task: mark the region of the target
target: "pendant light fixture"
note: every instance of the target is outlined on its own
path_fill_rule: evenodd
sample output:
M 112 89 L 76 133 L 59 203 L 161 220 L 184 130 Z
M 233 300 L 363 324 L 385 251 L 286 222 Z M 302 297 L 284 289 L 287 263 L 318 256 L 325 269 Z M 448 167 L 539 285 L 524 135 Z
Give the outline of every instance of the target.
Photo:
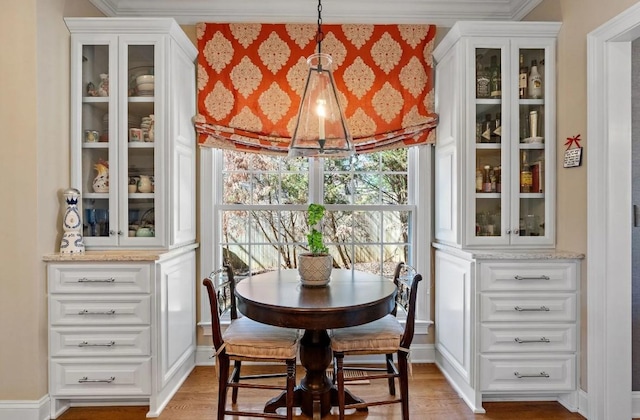
M 309 66 L 308 74 L 292 139 L 289 148 L 289 157 L 296 157 L 300 156 L 309 157 L 332 157 L 353 155 L 355 151 L 351 135 L 347 127 L 345 118 L 339 103 L 338 94 L 332 72 L 332 60 L 331 56 L 322 52 L 321 44 L 324 37 L 321 14 L 322 8 L 321 0 L 318 0 L 318 27 L 316 36 L 317 52 L 307 58 L 307 62 Z

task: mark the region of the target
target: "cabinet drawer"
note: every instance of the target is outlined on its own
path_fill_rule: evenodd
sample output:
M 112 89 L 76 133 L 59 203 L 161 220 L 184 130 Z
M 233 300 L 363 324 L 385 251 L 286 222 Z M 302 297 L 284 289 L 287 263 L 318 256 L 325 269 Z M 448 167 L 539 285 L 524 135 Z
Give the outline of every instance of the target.
M 100 296 L 72 295 L 52 295 L 50 299 L 50 325 L 81 325 L 119 325 L 150 324 L 150 296 L 135 296 L 113 295 Z
M 482 263 L 480 267 L 481 289 L 485 291 L 571 291 L 577 288 L 577 265 L 573 263 L 547 263 L 525 262 L 509 263 L 501 262 L 499 263 Z
M 63 264 L 53 265 L 49 268 L 49 293 L 148 293 L 150 289 L 150 265 L 142 265 L 104 264 L 101 265 L 91 264 L 84 265 L 76 263 L 67 265 Z
M 505 357 L 481 356 L 480 364 L 481 372 L 481 391 L 485 392 L 494 391 L 567 391 L 576 390 L 575 355 L 555 356 L 549 356 L 527 357 Z
M 576 352 L 576 326 L 571 324 L 542 324 L 530 325 L 521 323 L 519 324 L 481 325 L 480 346 L 482 352 Z
M 576 316 L 576 295 L 567 293 L 547 294 L 490 294 L 486 293 L 481 295 L 481 322 L 494 321 L 550 321 L 575 322 Z
M 55 396 L 86 396 L 90 397 L 111 396 L 128 396 L 149 395 L 151 389 L 150 382 L 150 358 L 140 359 L 140 358 L 128 360 L 120 358 L 111 360 L 105 359 L 89 359 L 81 361 L 74 361 L 51 359 L 51 384 L 50 395 Z
M 51 329 L 50 336 L 50 357 L 63 356 L 150 356 L 150 327 L 59 327 Z

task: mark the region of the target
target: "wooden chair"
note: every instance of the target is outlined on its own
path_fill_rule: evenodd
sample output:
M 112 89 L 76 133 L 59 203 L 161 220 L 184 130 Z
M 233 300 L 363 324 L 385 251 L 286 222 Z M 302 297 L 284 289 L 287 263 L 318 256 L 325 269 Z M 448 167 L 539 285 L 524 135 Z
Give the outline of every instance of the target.
M 234 273 L 229 265 L 225 265 L 212 273 L 203 282 L 208 294 L 211 310 L 212 333 L 219 374 L 217 420 L 223 420 L 226 415 L 268 418 L 279 418 L 293 420 L 294 389 L 296 380 L 296 360 L 299 347 L 299 330 L 281 328 L 260 323 L 245 317 L 238 317 L 236 306 Z M 238 388 L 269 389 L 286 391 L 286 415 L 250 411 L 228 410 L 226 406 L 227 390 L 232 387 L 232 407 L 237 405 Z M 286 363 L 286 373 L 244 376 L 240 374 L 242 361 L 277 362 Z M 257 383 L 256 379 L 286 377 L 286 385 Z M 221 331 L 220 316 L 226 312 L 230 312 L 231 323 L 223 334 Z M 233 371 L 229 374 L 231 360 L 235 361 Z
M 402 420 L 409 420 L 409 410 L 408 399 L 409 349 L 414 336 L 415 318 L 415 305 L 418 285 L 422 278 L 412 267 L 400 262 L 396 267 L 394 275 L 394 282 L 398 288 L 395 307 L 392 313 L 381 319 L 363 325 L 332 330 L 331 337 L 331 343 L 334 361 L 334 382 L 337 382 L 338 394 L 339 419 L 344 420 L 345 410 L 349 408 L 364 409 L 370 406 L 387 404 L 400 403 L 402 408 Z M 345 382 L 367 379 L 388 379 L 389 393 L 394 397 L 396 393 L 395 384 L 395 378 L 399 378 L 400 392 L 400 398 L 389 399 L 349 404 L 345 405 Z M 371 355 L 373 354 L 384 354 L 386 359 L 386 367 L 344 367 L 344 355 Z M 345 370 L 361 370 L 367 373 L 365 377 L 357 377 L 349 378 L 344 375 Z M 406 311 L 406 322 L 404 328 L 396 317 L 398 306 Z M 397 366 L 393 360 L 393 353 L 397 353 Z

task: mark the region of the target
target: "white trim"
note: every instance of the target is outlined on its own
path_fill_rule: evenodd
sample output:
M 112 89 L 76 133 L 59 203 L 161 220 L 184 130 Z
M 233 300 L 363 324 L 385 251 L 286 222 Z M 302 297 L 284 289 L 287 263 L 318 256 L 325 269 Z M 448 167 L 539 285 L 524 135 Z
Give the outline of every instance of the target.
M 18 419 L 23 420 L 48 420 L 50 411 L 50 398 L 48 394 L 37 400 L 8 400 L 0 401 L 0 420 L 14 420 Z
M 583 417 L 588 418 L 588 393 L 581 389 L 578 392 L 578 413 L 582 415 Z
M 464 0 L 396 0 L 387 2 L 363 0 L 353 0 L 346 2 L 339 0 L 326 0 L 323 6 L 323 18 L 325 22 L 338 23 L 413 23 L 422 24 L 426 22 L 440 26 L 450 26 L 459 20 L 520 20 L 538 5 L 542 0 L 477 1 L 471 2 Z M 129 17 L 144 16 L 173 17 L 181 24 L 193 24 L 204 21 L 215 22 L 257 22 L 294 23 L 315 21 L 315 8 L 308 2 L 284 0 L 247 0 L 241 1 L 179 0 L 90 0 L 92 4 L 107 16 Z
M 635 418 L 640 418 L 640 392 L 638 391 L 633 391 L 632 394 L 632 417 Z
M 588 227 L 587 287 L 588 305 L 587 335 L 588 345 L 588 390 L 590 394 L 587 413 L 591 420 L 631 419 L 631 306 L 630 197 L 631 115 L 630 88 L 631 76 L 630 43 L 640 35 L 640 4 L 636 4 L 590 33 L 587 38 L 587 63 L 588 127 L 589 151 L 587 155 Z

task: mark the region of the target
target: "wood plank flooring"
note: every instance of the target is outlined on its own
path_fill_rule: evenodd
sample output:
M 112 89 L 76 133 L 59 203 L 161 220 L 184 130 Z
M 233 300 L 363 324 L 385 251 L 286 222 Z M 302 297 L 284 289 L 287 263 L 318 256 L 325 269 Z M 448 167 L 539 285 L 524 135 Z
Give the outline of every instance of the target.
M 543 420 L 584 420 L 580 414 L 570 412 L 557 402 L 496 402 L 483 404 L 488 413 L 474 415 L 451 387 L 437 367 L 433 364 L 413 364 L 413 376 L 410 381 L 410 415 L 412 419 L 451 420 L 467 420 L 471 419 L 494 420 Z M 164 410 L 158 420 L 214 420 L 217 400 L 217 381 L 214 367 L 206 366 L 198 366 L 191 374 Z M 73 407 L 58 418 L 62 420 L 143 420 L 149 407 Z M 401 418 L 399 403 L 387 406 L 370 407 L 368 412 L 347 412 L 347 420 L 387 420 Z M 274 395 L 273 391 L 263 390 L 240 390 L 238 402 L 242 409 L 261 410 L 265 401 Z M 349 385 L 350 391 L 365 399 L 387 396 L 386 380 L 376 380 L 367 385 Z M 247 372 L 274 371 L 275 367 L 255 366 L 246 366 Z M 335 407 L 330 414 L 322 419 L 333 420 L 338 418 Z M 298 411 L 295 419 L 302 420 L 311 418 L 303 415 Z M 298 380 L 302 377 L 303 371 L 298 369 Z M 228 403 L 231 397 L 229 392 Z

